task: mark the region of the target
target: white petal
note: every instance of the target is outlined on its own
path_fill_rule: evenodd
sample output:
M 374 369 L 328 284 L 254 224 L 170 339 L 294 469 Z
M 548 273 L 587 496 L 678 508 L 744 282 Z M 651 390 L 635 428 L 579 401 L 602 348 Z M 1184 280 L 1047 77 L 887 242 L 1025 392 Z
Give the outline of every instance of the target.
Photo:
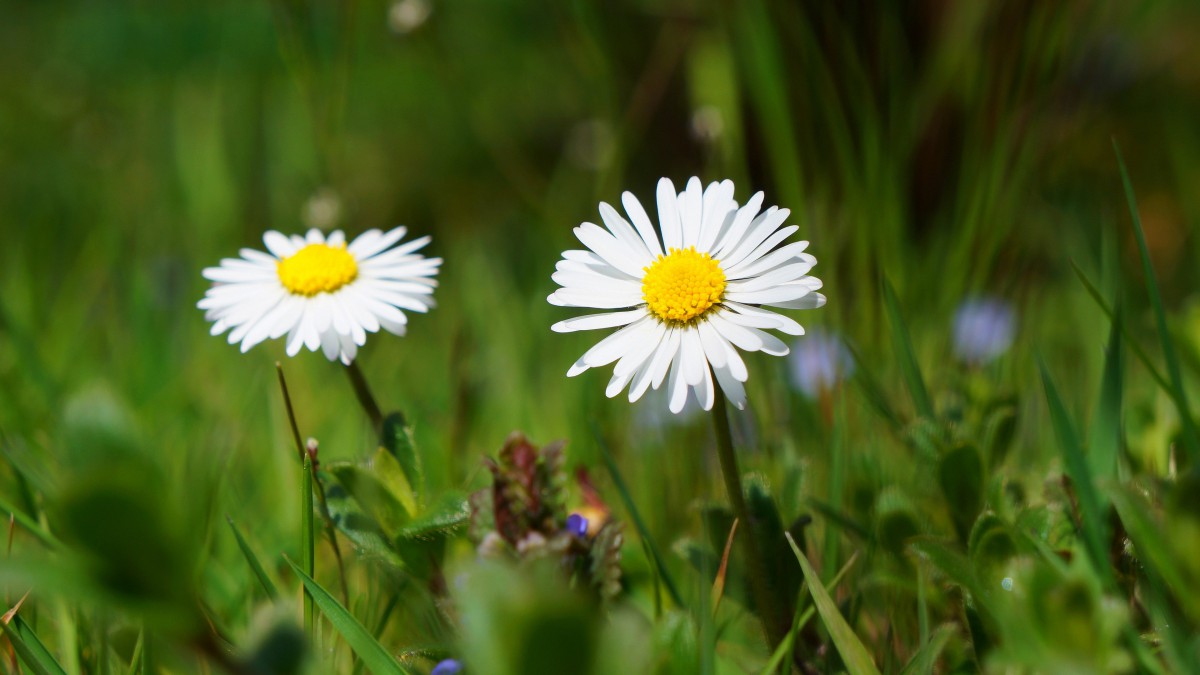
M 580 307 L 600 309 L 617 309 L 636 306 L 644 302 L 640 290 L 627 292 L 590 291 L 575 289 L 560 289 L 549 296 L 548 300 L 552 304 L 569 307 Z
M 717 381 L 723 393 L 731 404 L 739 410 L 745 410 L 746 396 L 744 386 L 733 374 L 728 367 L 719 368 L 714 365 L 713 370 Z
M 347 250 L 358 260 L 364 260 L 388 248 L 401 239 L 407 232 L 407 227 L 401 226 L 381 234 L 379 230 L 369 230 L 358 237 L 349 245 Z
M 662 233 L 665 249 L 682 248 L 682 228 L 678 212 L 677 196 L 672 182 L 666 178 L 661 178 L 657 187 L 657 199 L 660 229 Z
M 623 312 L 615 312 L 587 315 L 564 320 L 556 323 L 550 327 L 552 331 L 561 333 L 608 328 L 626 325 L 647 314 L 644 309 L 636 309 Z
M 794 260 L 808 260 L 815 266 L 816 258 L 803 252 L 810 242 L 801 241 L 788 244 L 757 259 L 748 257 L 736 265 L 732 265 L 725 271 L 728 279 L 737 279 L 753 277 Z
M 811 293 L 812 289 L 804 283 L 792 282 L 757 291 L 741 292 L 730 290 L 725 294 L 725 298 L 734 302 L 761 305 L 787 306 L 780 303 L 785 303 L 795 301 Z
M 343 230 L 334 230 L 327 238 L 325 243 L 332 247 L 342 246 L 345 242 L 345 236 Z
M 734 219 L 723 235 L 719 237 L 715 249 L 714 258 L 721 259 L 725 253 L 733 250 L 741 241 L 746 231 L 758 213 L 764 198 L 762 191 L 754 194 L 747 203 L 738 210 Z
M 306 244 L 310 245 L 313 244 L 325 244 L 325 238 L 322 232 L 316 228 L 310 228 L 306 234 L 305 239 Z
M 576 236 L 582 243 L 601 257 L 610 265 L 623 272 L 637 278 L 641 275 L 644 264 L 639 264 L 640 259 L 633 250 L 604 229 L 592 223 L 585 222 L 574 229 Z
M 289 239 L 279 232 L 271 230 L 264 233 L 263 240 L 269 251 L 278 258 L 284 258 L 292 255 L 296 252 L 297 248 Z
M 609 364 L 618 359 L 627 351 L 632 342 L 642 336 L 640 329 L 652 321 L 649 317 L 645 317 L 606 337 L 583 354 L 568 372 L 568 376 L 573 376 L 593 367 L 597 367 Z
M 622 194 L 622 203 L 634 226 L 637 230 L 651 255 L 655 257 L 664 254 L 659 239 L 659 237 L 643 207 L 633 194 L 627 191 Z
M 705 411 L 710 411 L 715 403 L 715 389 L 709 366 L 706 362 L 703 368 L 703 377 L 696 387 L 696 396 L 702 407 Z
M 812 264 L 803 261 L 780 267 L 759 276 L 728 284 L 727 290 L 733 292 L 750 292 L 762 290 L 792 282 L 805 276 L 812 268 Z
M 797 230 L 798 226 L 790 226 L 782 230 L 785 234 L 780 235 L 777 231 L 790 215 L 789 209 L 777 209 L 773 207 L 755 221 L 741 243 L 730 252 L 721 258 L 722 264 L 731 267 L 735 266 L 753 252 L 761 255 Z M 755 249 L 765 241 L 773 241 L 759 252 Z
M 629 279 L 619 279 L 604 275 L 590 272 L 562 271 L 557 271 L 551 275 L 552 280 L 563 287 L 579 290 L 601 291 L 615 293 L 640 292 L 642 285 L 640 281 Z
M 689 385 L 698 385 L 703 377 L 702 372 L 707 366 L 707 361 L 704 355 L 704 351 L 700 341 L 699 333 L 694 329 L 686 328 L 681 331 L 682 342 L 679 357 L 682 361 L 684 381 Z
M 339 359 L 341 348 L 338 333 L 333 330 L 327 330 L 320 334 L 320 341 L 322 350 L 327 359 L 333 361 Z
M 601 202 L 599 208 L 602 219 L 610 232 L 636 255 L 639 265 L 643 267 L 651 264 L 653 259 L 643 240 L 628 222 L 609 204 Z
M 737 313 L 749 317 L 754 317 L 763 322 L 756 327 L 775 329 L 791 335 L 803 335 L 805 331 L 801 325 L 790 317 L 759 308 L 730 301 L 725 301 L 725 306 Z
M 676 329 L 671 329 L 657 351 L 652 361 L 649 375 L 651 376 L 651 385 L 656 391 L 660 387 L 669 367 L 677 355 L 681 342 L 680 331 Z
M 677 414 L 681 411 L 686 403 L 688 387 L 681 374 L 683 355 L 679 353 L 672 363 L 668 380 L 669 409 L 672 413 Z
M 750 329 L 731 322 L 724 318 L 725 312 L 715 312 L 708 317 L 708 321 L 720 334 L 724 338 L 737 347 L 745 351 L 752 352 L 759 351 L 762 347 L 762 340 Z
M 820 308 L 826 304 L 826 297 L 820 293 L 812 292 L 802 297 L 788 301 L 764 303 L 773 306 L 789 309 L 795 309 L 799 310 Z
M 684 191 L 679 194 L 677 203 L 682 234 L 682 242 L 684 247 L 694 247 L 698 243 L 703 219 L 703 190 L 699 177 L 691 177 L 688 182 Z
M 734 187 L 733 182 L 728 179 L 720 183 L 715 182 L 709 185 L 704 194 L 703 205 L 703 218 L 700 235 L 697 245 L 697 250 L 701 252 L 711 252 L 716 241 L 723 228 L 736 216 L 737 205 L 733 199 Z
M 696 327 L 702 345 L 706 360 L 715 368 L 724 367 L 727 362 L 726 342 L 709 322 L 703 322 Z

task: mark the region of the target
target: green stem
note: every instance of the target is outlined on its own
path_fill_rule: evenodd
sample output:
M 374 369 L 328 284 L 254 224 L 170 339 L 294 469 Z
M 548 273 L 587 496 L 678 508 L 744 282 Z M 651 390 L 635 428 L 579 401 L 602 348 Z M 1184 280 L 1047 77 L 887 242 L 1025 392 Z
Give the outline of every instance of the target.
M 301 490 L 301 516 L 302 520 L 301 535 L 301 566 L 309 577 L 314 577 L 315 566 L 314 526 L 313 517 L 313 483 L 311 457 L 306 456 L 302 467 Z M 315 644 L 314 616 L 314 602 L 312 596 L 305 587 L 303 593 L 303 612 L 305 628 L 310 640 Z
M 776 596 L 771 592 L 767 570 L 758 541 L 755 522 L 751 517 L 746 504 L 740 474 L 734 449 L 723 391 L 717 385 L 714 405 L 712 410 L 716 435 L 718 454 L 726 489 L 735 514 L 745 526 L 742 541 L 749 568 L 751 589 L 769 646 L 772 650 L 782 641 L 788 632 L 787 619 L 782 624 L 779 620 L 779 607 Z
M 356 396 L 358 400 L 371 422 L 376 434 L 380 433 L 382 429 L 383 415 L 356 360 L 350 363 L 346 369 Z

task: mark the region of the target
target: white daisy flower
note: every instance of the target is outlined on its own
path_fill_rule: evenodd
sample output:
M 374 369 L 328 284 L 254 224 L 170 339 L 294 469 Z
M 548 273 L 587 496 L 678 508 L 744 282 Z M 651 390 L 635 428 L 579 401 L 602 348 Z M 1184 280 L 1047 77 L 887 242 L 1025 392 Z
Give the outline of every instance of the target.
M 760 213 L 764 195 L 759 191 L 741 208 L 733 198 L 733 181 L 710 184 L 705 190 L 694 176 L 680 194 L 666 177 L 659 181 L 657 192 L 659 232 L 654 227 L 639 201 L 628 191 L 621 196 L 629 221 L 604 202 L 599 210 L 607 229 L 585 222 L 574 231 L 587 250 L 566 250 L 552 278 L 562 287 L 547 298 L 553 305 L 621 311 L 580 316 L 553 324 L 555 332 L 623 327 L 588 350 L 568 371 L 569 377 L 616 361 L 606 393 L 611 398 L 629 386 L 629 401 L 636 401 L 651 387 L 658 389 L 666 379 L 670 411 L 680 413 L 692 388 L 705 410 L 711 410 L 716 394 L 713 377 L 730 402 L 744 410 L 747 369 L 737 349 L 784 356 L 789 347 L 764 329 L 775 329 L 791 335 L 803 335 L 804 329 L 793 319 L 760 306 L 807 310 L 825 305 L 821 281 L 807 275 L 816 262 L 803 240 L 780 246 L 798 227 L 781 227 L 791 212 L 773 206 Z
M 427 258 L 415 252 L 430 242 L 428 235 L 395 246 L 407 232 L 402 226 L 385 233 L 375 228 L 363 233 L 347 245 L 343 231 L 334 231 L 327 237 L 313 228 L 304 237 L 269 231 L 262 237 L 269 254 L 243 247 L 238 258 L 224 258 L 219 266 L 204 269 L 202 275 L 215 283 L 197 305 L 213 323 L 211 334 L 217 335 L 229 330 L 228 343 L 240 343 L 243 353 L 262 341 L 286 336 L 286 354 L 294 357 L 303 346 L 314 352 L 320 348 L 328 359 L 350 364 L 367 335 L 382 328 L 396 335 L 405 335 L 407 318 L 402 310 L 425 312 L 434 306 L 432 295 L 441 258 Z

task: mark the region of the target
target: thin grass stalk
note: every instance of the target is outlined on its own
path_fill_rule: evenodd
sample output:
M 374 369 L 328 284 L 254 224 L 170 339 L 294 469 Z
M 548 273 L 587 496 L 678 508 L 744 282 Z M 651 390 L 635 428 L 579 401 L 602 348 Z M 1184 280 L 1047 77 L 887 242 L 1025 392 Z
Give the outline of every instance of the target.
M 776 596 L 770 592 L 767 572 L 753 521 L 750 516 L 745 500 L 740 474 L 734 450 L 724 393 L 716 384 L 716 393 L 712 411 L 719 458 L 726 489 L 736 517 L 746 524 L 745 535 L 742 539 L 749 567 L 751 589 L 769 646 L 772 650 L 783 640 L 790 626 L 781 626 L 777 621 L 778 605 Z
M 306 456 L 302 467 L 301 488 L 301 564 L 302 568 L 310 577 L 314 576 L 315 564 L 314 528 L 313 517 L 313 483 L 312 462 L 311 458 Z M 302 583 L 303 595 L 303 616 L 305 629 L 311 641 L 315 644 L 314 599 L 308 589 Z

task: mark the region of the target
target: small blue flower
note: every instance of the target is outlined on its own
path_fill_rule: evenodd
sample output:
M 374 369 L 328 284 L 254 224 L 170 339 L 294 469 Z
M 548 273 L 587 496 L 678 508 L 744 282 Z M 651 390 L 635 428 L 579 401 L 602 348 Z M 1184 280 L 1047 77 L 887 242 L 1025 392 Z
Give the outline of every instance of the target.
M 429 675 L 457 675 L 463 671 L 463 665 L 458 661 L 454 659 L 445 659 L 437 664 Z
M 953 329 L 954 350 L 960 359 L 971 364 L 983 364 L 1003 354 L 1011 347 L 1015 332 L 1015 315 L 1010 305 L 998 299 L 985 297 L 968 300 L 960 305 L 954 316 Z
M 583 516 L 577 513 L 571 513 L 567 519 L 566 524 L 567 531 L 578 537 L 586 537 L 589 524 L 587 519 Z
M 854 370 L 854 360 L 844 340 L 837 335 L 814 327 L 806 336 L 794 341 L 789 359 L 791 380 L 794 386 L 810 399 L 818 398 L 823 391 L 831 391 L 837 383 L 853 374 Z

